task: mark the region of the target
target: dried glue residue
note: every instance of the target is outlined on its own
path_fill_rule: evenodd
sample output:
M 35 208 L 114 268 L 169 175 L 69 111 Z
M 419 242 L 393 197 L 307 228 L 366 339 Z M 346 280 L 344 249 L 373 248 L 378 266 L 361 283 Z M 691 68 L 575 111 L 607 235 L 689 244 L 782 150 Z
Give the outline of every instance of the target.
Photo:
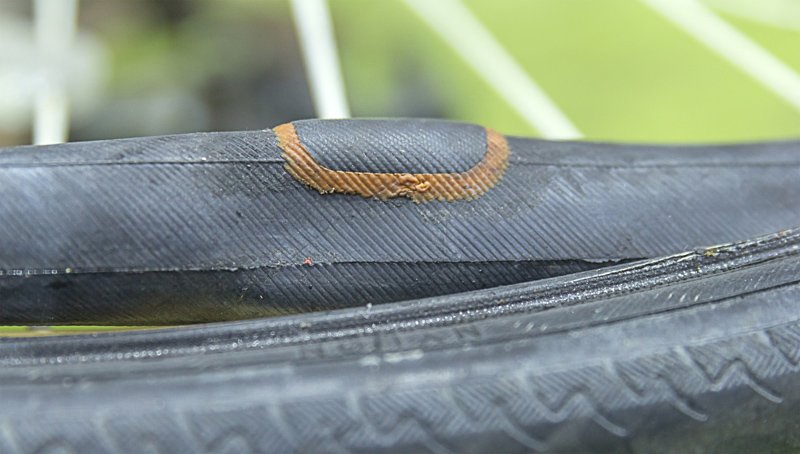
M 388 199 L 398 197 L 407 197 L 418 203 L 433 200 L 453 201 L 460 200 L 472 200 L 482 195 L 500 181 L 507 167 L 510 151 L 505 137 L 490 129 L 486 128 L 486 152 L 481 161 L 467 171 L 455 173 L 382 173 L 343 171 L 333 170 L 317 163 L 302 143 L 293 124 L 287 123 L 274 128 L 286 163 L 285 168 L 294 178 L 324 194 L 331 193 L 353 194 L 368 198 Z

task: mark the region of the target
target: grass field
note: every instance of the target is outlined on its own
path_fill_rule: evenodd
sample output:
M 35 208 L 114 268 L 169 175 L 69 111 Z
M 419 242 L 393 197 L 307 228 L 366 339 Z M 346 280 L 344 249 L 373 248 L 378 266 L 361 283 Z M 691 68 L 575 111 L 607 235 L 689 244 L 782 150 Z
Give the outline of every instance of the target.
M 468 5 L 589 139 L 624 141 L 679 142 L 739 141 L 800 136 L 800 112 L 637 0 L 510 0 L 496 1 L 466 0 Z M 431 106 L 431 113 L 489 125 L 508 133 L 531 135 L 536 134 L 418 18 L 401 1 L 333 0 L 333 7 L 349 95 L 357 115 L 368 116 L 414 113 L 420 101 Z M 774 27 L 720 13 L 722 17 L 800 73 L 800 30 Z M 398 86 L 424 91 L 410 96 Z
M 800 136 L 800 111 L 654 11 L 644 0 L 463 0 L 465 4 L 589 139 L 619 141 L 674 142 L 746 141 Z M 99 45 L 97 82 L 69 94 L 91 93 L 74 102 L 71 141 L 212 130 L 236 130 L 269 127 L 286 121 L 314 115 L 305 82 L 299 50 L 287 0 L 187 0 L 164 2 L 131 2 L 127 0 L 81 0 L 79 15 L 81 31 Z M 330 0 L 349 101 L 355 116 L 409 116 L 446 117 L 484 124 L 509 134 L 532 135 L 538 134 L 477 75 L 401 0 Z M 748 0 L 699 0 L 709 3 L 718 16 L 800 73 L 800 0 L 753 0 L 749 8 L 793 7 L 778 27 L 713 8 Z M 0 124 L 0 146 L 30 143 L 25 128 L 9 131 L 9 124 L 24 124 L 31 112 L 22 111 L 22 118 Z M 11 60 L 0 63 L 0 77 L 3 69 L 25 66 Z

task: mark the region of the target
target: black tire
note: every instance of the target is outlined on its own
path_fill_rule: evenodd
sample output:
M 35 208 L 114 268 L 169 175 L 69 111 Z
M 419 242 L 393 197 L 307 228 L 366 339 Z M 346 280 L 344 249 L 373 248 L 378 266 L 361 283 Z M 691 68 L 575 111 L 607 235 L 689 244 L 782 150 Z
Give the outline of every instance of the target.
M 0 324 L 156 324 L 239 321 L 124 333 L 0 340 L 0 452 L 190 452 L 328 452 L 721 451 L 794 451 L 800 446 L 800 232 L 780 229 L 796 224 L 800 206 L 800 146 L 794 142 L 687 148 L 554 143 L 500 136 L 472 125 L 413 120 L 296 123 L 276 136 L 272 131 L 176 136 L 4 150 L 0 160 Z M 291 159 L 306 159 L 326 170 L 358 180 L 354 187 L 311 178 Z M 478 185 L 461 183 L 482 163 L 488 163 Z M 285 132 L 309 150 L 294 156 Z M 700 249 L 696 247 L 749 238 L 747 242 Z M 296 312 L 300 315 L 240 320 Z
M 5 339 L 0 346 L 3 366 L 0 370 L 0 451 L 38 452 L 59 449 L 71 452 L 516 452 L 539 451 L 697 452 L 793 452 L 800 448 L 800 255 L 800 232 L 785 231 L 757 240 L 530 283 L 428 299 L 315 314 L 150 331 L 59 338 Z
M 296 121 L 292 126 L 313 160 L 338 172 L 402 175 L 402 185 L 420 175 L 455 175 L 476 169 L 502 141 L 511 154 L 487 170 L 489 176 L 459 188 L 417 185 L 428 192 L 412 192 L 415 187 L 383 188 L 422 201 L 440 188 L 439 199 L 420 203 L 401 197 L 384 201 L 339 192 L 323 185 L 310 188 L 286 170 L 288 152 L 272 131 L 196 134 L 7 149 L 0 154 L 0 324 L 164 325 L 233 320 L 398 301 L 492 287 L 584 271 L 618 263 L 668 255 L 696 247 L 762 236 L 799 223 L 800 199 L 800 146 L 797 142 L 687 147 L 562 143 L 500 136 L 477 126 L 433 120 Z

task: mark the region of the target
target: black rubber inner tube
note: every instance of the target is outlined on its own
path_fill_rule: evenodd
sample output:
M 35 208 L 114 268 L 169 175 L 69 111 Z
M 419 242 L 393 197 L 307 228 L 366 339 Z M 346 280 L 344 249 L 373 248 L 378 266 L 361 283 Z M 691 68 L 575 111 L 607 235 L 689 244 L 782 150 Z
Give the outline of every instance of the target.
M 775 232 L 798 223 L 800 205 L 800 141 L 711 146 L 655 146 L 546 141 L 502 136 L 479 126 L 436 120 L 309 120 L 262 131 L 193 134 L 13 148 L 0 151 L 0 324 L 177 324 L 232 320 L 368 305 L 475 290 L 590 270 L 618 263 L 661 256 Z

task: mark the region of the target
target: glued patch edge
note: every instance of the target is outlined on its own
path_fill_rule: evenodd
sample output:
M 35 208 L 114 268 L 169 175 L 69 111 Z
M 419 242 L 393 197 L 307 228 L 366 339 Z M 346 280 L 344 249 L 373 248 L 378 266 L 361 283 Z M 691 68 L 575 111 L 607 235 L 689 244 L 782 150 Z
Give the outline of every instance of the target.
M 434 200 L 445 201 L 470 200 L 476 199 L 493 187 L 500 181 L 507 167 L 510 151 L 506 138 L 490 128 L 486 128 L 486 151 L 480 162 L 464 172 L 452 173 L 380 173 L 334 170 L 321 165 L 311 155 L 301 141 L 293 124 L 286 123 L 273 128 L 286 163 L 284 167 L 293 178 L 323 194 L 336 193 L 359 195 L 366 198 L 375 198 L 383 200 L 400 197 L 407 197 L 418 203 Z

